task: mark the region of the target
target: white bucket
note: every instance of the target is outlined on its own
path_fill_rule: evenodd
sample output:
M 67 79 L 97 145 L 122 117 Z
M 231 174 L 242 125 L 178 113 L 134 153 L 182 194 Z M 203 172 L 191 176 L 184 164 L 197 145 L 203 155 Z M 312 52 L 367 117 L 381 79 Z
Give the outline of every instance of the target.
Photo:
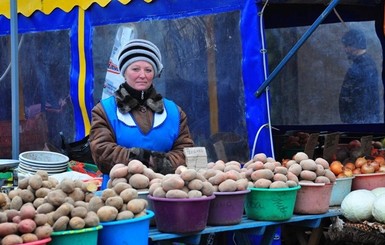
M 345 196 L 351 192 L 352 182 L 354 175 L 353 177 L 349 177 L 337 178 L 332 190 L 330 201 L 330 206 L 336 206 L 341 205 L 342 201 L 345 197 Z

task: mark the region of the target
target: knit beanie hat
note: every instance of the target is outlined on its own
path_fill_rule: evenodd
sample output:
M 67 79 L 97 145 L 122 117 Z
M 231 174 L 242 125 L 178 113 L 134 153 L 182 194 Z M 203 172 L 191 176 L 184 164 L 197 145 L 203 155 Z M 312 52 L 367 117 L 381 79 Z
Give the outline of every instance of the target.
M 366 43 L 366 39 L 365 34 L 361 31 L 357 29 L 352 29 L 347 32 L 346 32 L 342 38 L 342 43 L 346 46 L 353 47 L 359 49 L 366 49 L 367 44 Z
M 156 45 L 149 41 L 141 39 L 132 39 L 125 45 L 123 47 L 118 56 L 118 63 L 120 72 L 123 77 L 125 72 L 125 71 L 129 65 L 137 61 L 145 61 L 149 62 L 152 66 L 154 70 L 154 76 L 159 77 L 163 69 L 163 66 L 161 60 L 161 55 L 160 51 Z

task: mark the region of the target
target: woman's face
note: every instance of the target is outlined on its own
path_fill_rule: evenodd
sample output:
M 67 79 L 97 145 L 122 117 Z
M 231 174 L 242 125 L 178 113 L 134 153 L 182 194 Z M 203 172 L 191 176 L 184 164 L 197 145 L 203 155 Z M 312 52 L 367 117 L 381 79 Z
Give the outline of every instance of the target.
M 152 83 L 154 76 L 154 70 L 151 64 L 145 61 L 137 61 L 128 66 L 124 74 L 125 79 L 128 85 L 129 85 L 136 90 L 140 91 L 147 90 L 152 84 Z

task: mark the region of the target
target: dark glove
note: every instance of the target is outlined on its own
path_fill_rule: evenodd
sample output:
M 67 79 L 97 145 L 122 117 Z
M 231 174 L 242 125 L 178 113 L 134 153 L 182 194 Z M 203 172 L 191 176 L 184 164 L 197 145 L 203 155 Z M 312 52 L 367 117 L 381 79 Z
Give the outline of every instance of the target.
M 129 158 L 131 159 L 135 159 L 140 161 L 147 166 L 149 166 L 150 159 L 151 153 L 151 151 L 146 149 L 140 148 L 133 147 L 135 148 L 130 148 L 130 153 Z
M 154 171 L 165 175 L 167 174 L 174 173 L 175 171 L 175 169 L 173 165 L 169 159 L 167 158 L 165 153 L 160 152 L 152 151 L 150 156 L 150 160 L 149 167 L 154 170 Z

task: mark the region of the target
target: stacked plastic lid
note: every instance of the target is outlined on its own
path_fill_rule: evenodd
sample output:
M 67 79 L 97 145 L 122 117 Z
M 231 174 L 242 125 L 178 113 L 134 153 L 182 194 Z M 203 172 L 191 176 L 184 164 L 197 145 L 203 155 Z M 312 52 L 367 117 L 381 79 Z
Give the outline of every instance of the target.
M 66 172 L 67 170 L 69 159 L 67 156 L 60 153 L 48 151 L 27 151 L 19 154 L 19 164 L 18 168 L 19 172 L 23 172 L 29 174 L 35 174 L 37 170 L 42 170 L 46 171 L 49 175 L 61 173 Z

